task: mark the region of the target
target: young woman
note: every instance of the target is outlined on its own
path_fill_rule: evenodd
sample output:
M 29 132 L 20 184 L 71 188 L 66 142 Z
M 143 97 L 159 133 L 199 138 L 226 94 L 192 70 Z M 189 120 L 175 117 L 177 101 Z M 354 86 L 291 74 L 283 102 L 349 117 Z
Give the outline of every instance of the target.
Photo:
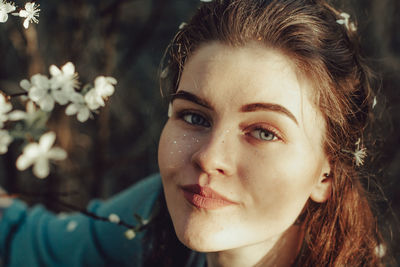
M 134 212 L 146 217 L 155 215 L 145 232 L 130 240 L 123 238 L 123 229 L 108 223 L 96 222 L 79 214 L 60 219 L 37 207 L 29 215 L 18 200 L 4 214 L 0 230 L 0 251 L 8 264 L 15 266 L 28 262 L 30 266 L 103 266 L 287 266 L 378 266 L 384 263 L 377 250 L 383 244 L 362 183 L 362 165 L 365 155 L 366 131 L 371 115 L 374 94 L 371 89 L 371 74 L 360 53 L 355 27 L 346 14 L 341 13 L 322 0 L 216 0 L 202 5 L 188 24 L 181 28 L 168 48 L 160 85 L 170 101 L 169 117 L 160 139 L 159 150 L 160 175 L 147 179 L 105 203 L 93 202 L 89 209 L 101 215 L 115 213 L 129 222 Z M 20 256 L 23 250 L 26 256 L 23 260 Z

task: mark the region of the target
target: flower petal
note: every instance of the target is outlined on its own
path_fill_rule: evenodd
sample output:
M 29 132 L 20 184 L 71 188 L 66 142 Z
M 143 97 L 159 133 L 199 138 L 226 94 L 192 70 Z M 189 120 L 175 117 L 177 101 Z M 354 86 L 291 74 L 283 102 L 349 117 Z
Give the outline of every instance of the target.
M 4 23 L 8 20 L 8 16 L 6 12 L 0 12 L 0 23 Z
M 52 76 L 56 76 L 61 74 L 61 70 L 56 66 L 55 65 L 51 65 L 49 68 L 49 71 Z
M 23 154 L 18 157 L 16 162 L 16 166 L 18 170 L 22 171 L 26 169 L 33 164 L 34 161 L 33 158 L 27 157 L 27 156 Z
M 125 237 L 129 240 L 133 240 L 131 239 L 135 238 L 136 234 L 134 230 L 132 229 L 130 229 L 124 232 L 126 233 L 124 233 Z
M 72 103 L 69 105 L 68 106 L 65 111 L 65 114 L 70 116 L 72 115 L 76 115 L 74 114 L 78 113 L 78 108 L 76 104 Z
M 99 97 L 95 89 L 91 89 L 90 91 L 85 94 L 84 98 L 86 103 L 89 108 L 89 109 L 94 110 L 99 108 L 102 104 L 100 101 L 99 103 Z M 100 98 L 102 101 L 101 97 Z M 103 102 L 104 105 L 104 100 Z
M 4 7 L 4 11 L 7 13 L 8 13 L 12 12 L 16 10 L 16 8 L 13 4 L 9 3 L 6 3 Z
M 37 158 L 40 153 L 40 151 L 38 143 L 32 142 L 34 143 L 30 143 L 24 147 L 23 154 L 30 158 Z
M 49 95 L 46 95 L 38 101 L 37 101 L 40 107 L 43 111 L 49 112 L 53 110 L 55 102 L 53 98 Z
M 46 152 L 49 151 L 49 150 L 54 143 L 56 138 L 56 134 L 53 132 L 47 132 L 40 137 L 39 144 L 40 147 L 42 152 Z
M 30 99 L 36 102 L 38 101 L 46 95 L 47 91 L 48 90 L 39 87 L 33 86 L 29 91 L 28 95 Z
M 41 179 L 45 178 L 49 175 L 50 171 L 50 167 L 49 164 L 48 159 L 44 157 L 39 157 L 34 164 L 33 171 L 34 175 L 39 178 Z
M 85 102 L 84 97 L 79 93 L 74 92 L 74 94 L 73 92 L 70 96 L 70 101 L 74 103 L 84 104 Z
M 32 76 L 31 80 L 33 85 L 40 87 L 44 89 L 49 89 L 50 87 L 50 83 L 48 77 L 47 77 L 44 75 L 38 74 L 36 74 Z
M 67 62 L 63 67 L 62 65 L 62 70 L 64 73 L 65 74 L 69 75 L 73 75 L 75 71 L 75 67 L 72 62 Z
M 81 108 L 78 113 L 77 118 L 80 122 L 84 122 L 87 121 L 90 116 L 90 111 L 89 109 L 85 107 L 86 108 Z
M 61 105 L 64 105 L 68 103 L 69 102 L 69 98 L 65 91 L 59 90 L 52 90 L 51 93 L 55 101 Z
M 27 29 L 28 29 L 29 25 L 29 18 L 26 18 L 23 23 L 24 28 Z
M 8 149 L 8 147 L 13 140 L 12 136 L 9 135 L 8 131 L 4 130 L 0 130 L 0 154 L 4 154 L 7 153 Z
M 54 160 L 63 160 L 67 158 L 67 152 L 63 149 L 58 147 L 54 147 L 49 150 L 47 154 L 48 158 Z
M 20 18 L 21 17 L 26 17 L 24 18 L 28 17 L 29 13 L 25 10 L 20 10 L 19 13 Z
M 31 101 L 28 101 L 26 106 L 26 110 L 28 114 L 33 114 L 36 110 L 35 104 Z
M 22 79 L 24 80 L 21 80 L 20 85 L 20 87 L 27 91 L 29 91 L 31 87 L 31 86 L 30 82 L 26 79 Z
M 117 80 L 115 78 L 111 77 L 106 77 L 107 82 L 114 85 L 117 84 Z
M 21 120 L 26 118 L 27 114 L 26 112 L 19 110 L 15 110 L 8 114 L 8 116 L 9 120 L 14 121 L 16 121 Z

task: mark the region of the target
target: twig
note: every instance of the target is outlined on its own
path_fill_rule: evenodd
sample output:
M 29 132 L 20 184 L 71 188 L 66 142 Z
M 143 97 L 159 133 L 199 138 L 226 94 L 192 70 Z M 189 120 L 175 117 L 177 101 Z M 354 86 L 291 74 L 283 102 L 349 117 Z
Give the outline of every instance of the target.
M 135 231 L 142 231 L 147 227 L 148 223 L 144 223 L 137 218 L 141 217 L 135 214 L 134 213 L 134 217 L 138 220 L 139 224 L 135 226 L 126 222 L 122 220 L 118 222 L 111 222 L 109 218 L 107 217 L 100 216 L 94 213 L 63 201 L 57 197 L 53 197 L 54 192 L 48 193 L 27 193 L 20 193 L 4 194 L 0 194 L 0 198 L 8 198 L 31 197 L 46 197 L 47 200 L 52 200 L 55 205 L 59 205 L 72 211 L 79 212 L 84 215 L 93 219 L 100 221 L 116 224 Z M 78 192 L 58 192 L 57 195 L 60 196 L 68 196 L 78 194 Z

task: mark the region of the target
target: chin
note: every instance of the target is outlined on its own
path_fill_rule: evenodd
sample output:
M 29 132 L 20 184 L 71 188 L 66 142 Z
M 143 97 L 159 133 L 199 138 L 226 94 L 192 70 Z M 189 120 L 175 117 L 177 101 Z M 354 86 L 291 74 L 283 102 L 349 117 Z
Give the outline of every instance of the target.
M 196 233 L 187 232 L 183 233 L 177 233 L 177 236 L 181 243 L 192 250 L 200 252 L 213 252 L 226 250 L 231 248 L 232 247 L 228 245 L 226 241 L 221 242 L 221 239 L 215 236 L 216 235 L 212 236 L 208 234 L 200 233 Z
M 173 220 L 175 232 L 179 241 L 192 250 L 200 252 L 212 252 L 228 250 L 246 245 L 246 238 L 243 237 L 244 233 L 235 230 L 236 227 L 226 227 L 222 226 L 212 219 L 208 221 L 203 221 L 202 218 L 189 218 L 183 219 L 181 216 L 180 220 Z

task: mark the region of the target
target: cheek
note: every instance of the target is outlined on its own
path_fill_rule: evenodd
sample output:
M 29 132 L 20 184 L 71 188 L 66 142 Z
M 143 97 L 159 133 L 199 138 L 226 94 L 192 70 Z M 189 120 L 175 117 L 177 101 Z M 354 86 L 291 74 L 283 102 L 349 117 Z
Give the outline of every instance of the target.
M 245 178 L 240 180 L 242 186 L 249 193 L 247 197 L 252 206 L 257 208 L 251 209 L 255 216 L 262 214 L 272 220 L 293 222 L 297 217 L 301 211 L 309 197 L 318 175 L 318 159 L 309 153 L 304 148 L 300 149 L 294 147 L 278 148 L 276 150 L 272 150 L 262 155 L 248 155 L 243 157 L 241 161 L 240 176 Z
M 160 139 L 158 153 L 158 161 L 161 174 L 162 177 L 166 177 L 171 175 L 179 171 L 184 166 L 190 165 L 192 150 L 195 148 L 197 139 L 184 131 L 180 130 L 172 122 L 168 121 L 163 130 Z

